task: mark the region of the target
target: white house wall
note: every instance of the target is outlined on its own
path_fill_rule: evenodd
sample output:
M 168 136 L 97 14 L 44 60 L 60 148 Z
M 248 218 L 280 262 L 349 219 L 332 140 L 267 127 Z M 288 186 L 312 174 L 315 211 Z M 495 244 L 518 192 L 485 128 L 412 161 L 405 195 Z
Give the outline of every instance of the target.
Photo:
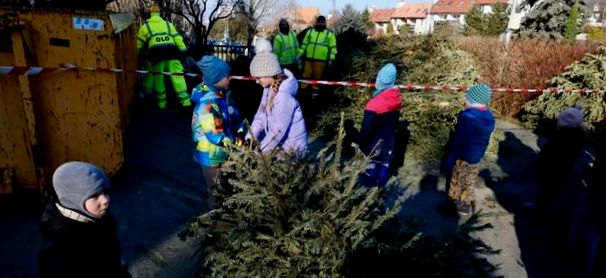
M 400 34 L 400 32 L 399 31 L 401 26 L 405 25 L 405 23 L 402 19 L 398 18 L 392 18 L 391 21 L 392 25 L 394 28 L 394 33 L 396 34 Z
M 404 25 L 414 26 L 414 34 L 426 34 L 432 32 L 436 22 L 448 21 L 451 22 L 456 23 L 462 26 L 466 24 L 465 18 L 465 14 L 432 14 L 423 19 L 415 19 L 393 18 L 391 19 L 391 23 L 394 28 L 394 33 L 399 34 Z M 488 14 L 493 13 L 493 5 L 482 5 L 481 9 L 483 14 Z M 388 23 L 377 23 L 376 26 L 376 30 L 381 32 L 386 33 Z M 512 5 L 510 0 L 508 5 Z
M 377 32 L 385 34 L 387 30 L 387 27 L 389 23 L 376 23 L 375 25 L 375 29 Z
M 490 5 L 482 5 L 482 13 L 485 14 L 491 14 L 493 11 L 493 7 Z

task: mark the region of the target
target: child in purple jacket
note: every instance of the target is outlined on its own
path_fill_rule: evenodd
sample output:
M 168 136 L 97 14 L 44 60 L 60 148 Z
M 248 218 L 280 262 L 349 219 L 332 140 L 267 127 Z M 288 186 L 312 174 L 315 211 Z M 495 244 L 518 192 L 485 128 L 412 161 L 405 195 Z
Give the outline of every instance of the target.
M 261 151 L 265 153 L 277 149 L 281 149 L 285 151 L 294 153 L 298 156 L 304 156 L 307 150 L 307 133 L 300 105 L 294 97 L 297 93 L 298 83 L 296 79 L 289 70 L 282 70 L 276 56 L 271 53 L 271 44 L 266 39 L 257 40 L 256 54 L 251 63 L 250 68 L 251 75 L 256 78 L 256 82 L 264 88 L 262 100 L 250 128 L 247 138 L 253 137 L 258 140 Z

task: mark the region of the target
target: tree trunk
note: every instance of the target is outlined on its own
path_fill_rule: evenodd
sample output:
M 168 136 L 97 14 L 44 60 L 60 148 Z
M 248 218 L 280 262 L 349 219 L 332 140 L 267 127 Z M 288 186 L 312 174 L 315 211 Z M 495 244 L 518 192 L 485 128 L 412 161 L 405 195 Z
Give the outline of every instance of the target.
M 252 44 L 254 37 L 255 30 L 254 29 L 249 27 L 248 29 L 247 36 L 247 41 L 246 45 L 249 47 L 252 47 Z
M 196 60 L 200 59 L 206 52 L 206 39 L 204 38 L 202 28 L 205 28 L 204 27 L 201 22 L 196 21 L 193 27 L 193 31 L 195 40 L 195 44 L 190 48 L 190 55 Z

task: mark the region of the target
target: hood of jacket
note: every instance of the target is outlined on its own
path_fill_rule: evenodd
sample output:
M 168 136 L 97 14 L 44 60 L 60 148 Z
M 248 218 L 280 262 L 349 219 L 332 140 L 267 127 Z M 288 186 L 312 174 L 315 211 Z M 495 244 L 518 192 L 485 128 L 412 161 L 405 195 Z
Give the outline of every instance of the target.
M 267 111 L 266 104 L 272 92 L 272 87 L 264 88 L 264 95 L 257 113 L 251 126 L 251 132 L 260 142 L 260 147 L 263 152 L 267 152 L 277 148 L 281 148 L 287 151 L 294 151 L 300 154 L 304 154 L 307 146 L 307 133 L 303 116 L 300 106 L 294 97 L 298 89 L 298 84 L 297 80 L 291 72 L 285 69 L 284 73 L 287 77 L 280 85 L 278 94 L 275 97 L 273 109 Z
M 287 93 L 294 97 L 297 93 L 298 89 L 298 82 L 296 78 L 294 76 L 292 72 L 287 69 L 284 69 L 283 71 L 287 78 L 287 79 L 283 80 L 279 88 L 279 92 L 282 92 Z
M 195 87 L 192 91 L 191 100 L 196 104 L 198 104 L 203 101 L 206 102 L 222 98 L 222 97 L 218 96 L 216 92 L 212 89 L 206 85 L 201 84 L 201 85 Z M 225 92 L 225 97 L 229 94 L 230 94 L 229 90 L 226 94 Z

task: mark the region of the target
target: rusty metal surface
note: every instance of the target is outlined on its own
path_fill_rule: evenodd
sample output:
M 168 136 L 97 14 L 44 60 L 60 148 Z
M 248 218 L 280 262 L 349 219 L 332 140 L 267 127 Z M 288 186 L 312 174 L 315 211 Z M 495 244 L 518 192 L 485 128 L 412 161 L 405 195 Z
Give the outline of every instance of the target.
M 13 192 L 14 168 L 0 168 L 0 195 L 3 194 L 9 194 Z
M 30 97 L 17 76 L 0 76 L 0 162 L 0 167 L 14 167 L 17 184 L 32 188 L 36 183 L 36 175 L 32 150 L 32 143 L 25 111 L 31 108 L 23 104 L 33 103 L 35 115 L 35 126 L 43 160 L 37 160 L 42 164 L 47 181 L 58 166 L 67 161 L 74 160 L 87 161 L 98 165 L 111 174 L 117 172 L 124 162 L 123 149 L 130 108 L 134 95 L 133 90 L 136 76 L 104 72 L 61 71 L 57 73 L 28 77 Z M 46 67 L 56 67 L 64 63 L 96 67 L 136 67 L 135 46 L 136 39 L 132 27 L 119 34 L 114 34 L 107 13 L 82 11 L 74 12 L 63 11 L 21 10 L 18 20 L 23 23 L 22 35 L 28 64 Z M 75 30 L 72 17 L 80 17 L 103 20 L 105 30 Z M 6 53 L 0 53 L 0 64 L 15 64 L 17 59 Z M 2 153 L 3 149 L 11 149 L 11 154 Z M 0 18 L 4 11 L 0 7 Z
M 37 188 L 38 184 L 29 137 L 27 124 L 20 91 L 19 90 L 19 83 L 17 79 L 6 76 L 0 76 L 0 168 L 14 168 L 16 182 L 20 185 L 26 188 Z

